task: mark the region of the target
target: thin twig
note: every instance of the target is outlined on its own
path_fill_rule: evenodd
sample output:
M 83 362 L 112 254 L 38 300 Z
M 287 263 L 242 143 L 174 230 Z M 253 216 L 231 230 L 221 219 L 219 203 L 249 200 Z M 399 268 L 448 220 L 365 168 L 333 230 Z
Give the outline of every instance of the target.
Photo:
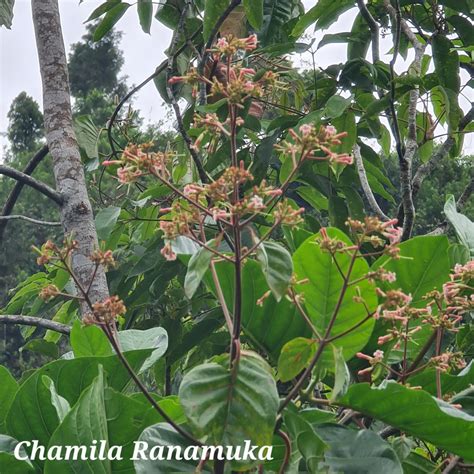
M 4 221 L 13 220 L 23 220 L 34 224 L 48 226 L 61 226 L 61 222 L 44 221 L 21 215 L 11 215 L 3 216 L 4 215 L 0 216 L 0 222 Z

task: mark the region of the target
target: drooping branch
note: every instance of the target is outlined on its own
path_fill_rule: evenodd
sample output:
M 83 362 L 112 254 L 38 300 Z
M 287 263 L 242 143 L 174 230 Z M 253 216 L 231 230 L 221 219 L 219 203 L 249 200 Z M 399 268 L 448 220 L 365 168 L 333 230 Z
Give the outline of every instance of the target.
M 20 315 L 0 315 L 0 323 L 12 325 L 23 325 L 43 328 L 57 332 L 65 335 L 69 335 L 71 330 L 70 326 L 50 320 L 37 317 L 28 316 Z
M 369 183 L 367 177 L 363 161 L 361 154 L 359 145 L 356 144 L 353 148 L 353 154 L 358 174 L 361 184 L 362 189 L 368 202 L 370 207 L 375 214 L 381 219 L 385 221 L 389 220 L 389 219 L 382 210 L 379 206 L 376 200 Z
M 413 189 L 413 194 L 415 197 L 418 193 L 424 180 L 438 165 L 449 153 L 455 143 L 455 140 L 453 136 L 449 136 L 441 146 L 436 151 L 429 160 L 418 168 L 413 179 L 412 185 Z M 471 123 L 474 119 L 474 104 L 459 123 L 459 131 L 463 131 L 469 123 Z
M 10 194 L 4 204 L 1 215 L 6 216 L 10 215 L 17 201 L 24 186 L 24 183 L 17 180 Z M 49 150 L 47 145 L 45 145 L 34 155 L 23 170 L 23 173 L 27 175 L 31 175 L 36 168 L 46 156 Z M 2 220 L 0 223 L 0 241 L 2 240 L 7 224 L 8 220 Z
M 0 165 L 0 175 L 4 175 L 16 180 L 17 181 L 22 183 L 22 185 L 27 185 L 40 192 L 55 202 L 56 204 L 61 205 L 63 202 L 63 197 L 60 192 L 57 191 L 46 184 L 16 169 L 6 165 Z
M 59 222 L 49 221 L 45 221 L 32 218 L 27 216 L 21 215 L 8 215 L 6 216 L 0 216 L 0 223 L 2 223 L 9 220 L 23 220 L 27 222 L 39 225 L 50 226 L 59 226 L 62 224 Z

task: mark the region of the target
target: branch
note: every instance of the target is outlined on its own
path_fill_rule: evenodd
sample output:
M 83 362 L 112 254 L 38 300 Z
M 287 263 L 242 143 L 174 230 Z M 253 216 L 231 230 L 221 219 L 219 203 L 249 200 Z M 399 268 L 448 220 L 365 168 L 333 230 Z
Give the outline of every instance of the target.
M 402 207 L 398 218 L 403 217 L 403 231 L 402 240 L 406 240 L 410 238 L 413 229 L 415 217 L 415 209 L 413 200 L 412 181 L 412 163 L 415 155 L 418 149 L 416 120 L 417 116 L 417 105 L 419 97 L 419 89 L 417 85 L 410 93 L 408 112 L 408 132 L 407 136 L 406 147 L 402 146 L 398 123 L 396 122 L 395 99 L 394 68 L 399 49 L 399 43 L 401 30 L 405 34 L 415 50 L 415 58 L 411 66 L 413 75 L 420 76 L 422 59 L 425 49 L 425 45 L 421 43 L 401 15 L 399 0 L 395 0 L 396 8 L 391 5 L 390 0 L 384 0 L 384 6 L 390 15 L 396 30 L 395 42 L 393 59 L 390 64 L 391 74 L 391 107 L 392 117 L 396 125 L 397 133 L 396 137 L 400 171 L 400 184 L 402 200 Z
M 417 196 L 423 181 L 438 165 L 448 154 L 454 145 L 455 144 L 455 140 L 453 136 L 449 136 L 446 140 L 431 157 L 429 161 L 419 167 L 415 174 L 412 184 L 413 192 L 413 196 Z M 474 118 L 474 105 L 472 105 L 470 110 L 466 114 L 459 122 L 459 131 L 463 131 L 466 127 Z
M 42 182 L 33 178 L 27 174 L 8 166 L 4 165 L 0 165 L 0 175 L 4 175 L 14 179 L 37 190 L 52 200 L 58 205 L 62 205 L 63 201 L 63 197 L 59 192 Z
M 366 5 L 363 0 L 357 0 L 358 7 L 362 16 L 368 25 L 371 32 L 372 54 L 373 62 L 380 61 L 379 44 L 379 26 L 368 9 Z
M 3 207 L 1 215 L 3 216 L 7 216 L 11 213 L 20 194 L 24 186 L 24 183 L 20 181 L 17 181 L 14 186 Z M 31 175 L 36 168 L 43 159 L 47 154 L 49 150 L 48 146 L 45 145 L 35 154 L 25 167 L 23 171 L 27 175 Z M 0 241 L 2 240 L 7 224 L 7 220 L 0 221 Z
M 7 324 L 15 324 L 39 327 L 57 332 L 62 334 L 69 335 L 71 330 L 71 327 L 67 325 L 59 323 L 46 319 L 36 317 L 20 315 L 0 315 L 0 323 Z
M 360 147 L 356 144 L 353 148 L 353 154 L 357 170 L 363 191 L 372 210 L 379 218 L 387 222 L 389 219 L 381 209 L 378 204 L 373 193 L 368 181 L 362 157 L 360 151 Z
M 5 216 L 0 216 L 0 223 L 2 223 L 9 220 L 13 220 L 15 219 L 22 220 L 35 224 L 39 225 L 52 226 L 59 226 L 62 224 L 59 222 L 55 222 L 38 220 L 33 218 L 21 215 L 9 215 Z

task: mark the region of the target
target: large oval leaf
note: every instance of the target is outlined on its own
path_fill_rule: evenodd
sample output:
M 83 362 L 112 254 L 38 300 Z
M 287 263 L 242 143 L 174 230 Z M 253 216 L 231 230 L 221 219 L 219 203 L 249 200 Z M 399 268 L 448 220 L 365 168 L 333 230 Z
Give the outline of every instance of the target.
M 330 254 L 321 250 L 315 242 L 315 235 L 305 241 L 296 251 L 293 257 L 296 275 L 299 280 L 308 279 L 308 283 L 299 286 L 297 291 L 305 296 L 305 306 L 312 321 L 320 335 L 324 335 L 330 320 L 336 308 L 343 284 L 343 279 L 332 259 Z M 364 305 L 355 303 L 353 298 L 359 295 L 363 297 L 369 311 L 375 311 L 377 304 L 377 298 L 374 285 L 364 280 L 354 285 L 349 286 L 342 300 L 335 323 L 329 336 L 333 337 L 343 333 L 362 321 L 367 315 Z M 372 317 L 354 331 L 333 342 L 334 346 L 343 348 L 344 359 L 348 360 L 368 342 L 374 326 L 374 321 Z M 349 280 L 353 281 L 366 275 L 370 271 L 367 263 L 364 259 L 358 258 L 355 263 Z M 339 266 L 343 273 L 347 273 L 350 262 L 350 256 L 346 254 L 337 254 L 336 258 Z M 327 231 L 330 238 L 337 238 L 351 245 L 350 239 L 341 231 L 330 227 Z
M 83 472 L 105 473 L 118 472 L 125 474 L 135 474 L 132 459 L 134 451 L 134 443 L 146 427 L 164 420 L 149 403 L 132 399 L 105 386 L 104 373 L 99 369 L 99 375 L 90 386 L 82 394 L 78 401 L 52 435 L 49 446 L 90 446 L 93 440 L 104 440 L 108 446 L 118 446 L 122 448 L 121 459 L 97 460 L 55 460 L 47 461 L 45 465 L 45 473 L 54 474 L 63 474 Z
M 376 269 L 382 266 L 387 270 L 396 273 L 397 277 L 396 281 L 392 283 L 384 283 L 384 288 L 401 289 L 406 293 L 411 295 L 413 299 L 412 304 L 417 307 L 424 305 L 423 296 L 434 289 L 440 289 L 445 282 L 449 280 L 450 266 L 448 254 L 449 241 L 445 236 L 420 236 L 409 240 L 400 244 L 400 259 L 395 260 L 391 259 L 387 256 L 382 256 L 374 263 L 373 268 Z
M 185 375 L 180 387 L 179 395 L 184 411 L 195 434 L 210 444 L 236 446 L 243 446 L 245 440 L 251 440 L 251 444 L 260 446 L 271 445 L 279 402 L 276 384 L 265 361 L 254 353 L 243 353 L 234 372 L 228 368 L 228 357 L 221 364 L 214 362 L 206 363 L 193 369 Z
M 268 285 L 259 265 L 255 260 L 247 260 L 243 266 L 242 277 L 242 322 L 244 333 L 259 350 L 263 350 L 277 361 L 281 349 L 285 343 L 298 336 L 309 336 L 310 332 L 298 311 L 286 298 L 282 298 L 278 303 L 272 295 L 265 299 L 262 305 L 257 305 L 257 301 L 269 290 Z M 216 269 L 228 309 L 233 308 L 234 288 L 234 270 L 233 265 L 226 262 L 216 264 Z M 215 287 L 209 272 L 205 277 L 208 286 L 215 292 Z
M 378 419 L 411 435 L 429 442 L 439 447 L 462 457 L 467 461 L 474 461 L 474 418 L 444 402 L 435 398 L 425 391 L 411 389 L 392 381 L 375 388 L 366 383 L 353 385 L 339 403 L 360 412 Z

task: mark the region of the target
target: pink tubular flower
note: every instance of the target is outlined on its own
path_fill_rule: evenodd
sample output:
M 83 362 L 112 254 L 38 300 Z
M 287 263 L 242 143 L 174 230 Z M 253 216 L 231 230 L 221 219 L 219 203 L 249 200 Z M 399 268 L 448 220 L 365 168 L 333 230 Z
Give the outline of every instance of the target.
M 402 236 L 403 230 L 401 227 L 390 227 L 392 228 L 387 228 L 385 232 L 381 234 L 388 239 L 391 245 L 392 245 L 396 244 L 400 242 Z
M 351 165 L 353 164 L 353 158 L 351 155 L 347 154 L 336 154 L 332 157 L 332 161 L 333 161 L 340 164 Z
M 165 244 L 165 245 L 160 252 L 167 261 L 172 261 L 176 260 L 177 256 L 173 251 L 170 243 L 169 242 Z
M 246 51 L 251 51 L 257 48 L 258 42 L 257 37 L 258 36 L 254 34 L 244 39 L 244 42 Z
M 273 197 L 277 197 L 282 195 L 283 193 L 284 192 L 280 189 L 270 189 L 272 190 L 268 190 L 264 193 L 268 196 Z
M 118 165 L 122 164 L 122 162 L 118 160 L 106 160 L 102 162 L 102 165 L 105 166 Z
M 304 138 L 308 136 L 312 133 L 314 129 L 312 125 L 308 124 L 304 124 L 300 126 L 299 130 Z
M 260 210 L 265 208 L 265 205 L 262 198 L 261 197 L 257 195 L 253 195 L 250 199 L 249 201 L 248 208 L 252 210 Z

